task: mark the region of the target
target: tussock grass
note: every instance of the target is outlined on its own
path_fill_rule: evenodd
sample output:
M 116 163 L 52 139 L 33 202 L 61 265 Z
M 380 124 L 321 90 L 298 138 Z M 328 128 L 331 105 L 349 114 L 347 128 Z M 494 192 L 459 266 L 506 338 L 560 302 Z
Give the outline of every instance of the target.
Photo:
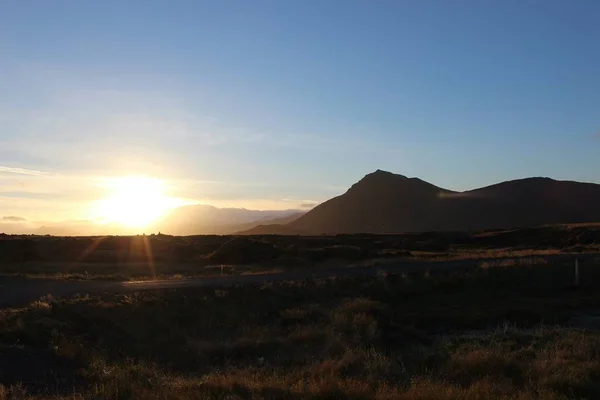
M 275 283 L 252 287 L 184 289 L 59 300 L 46 297 L 24 309 L 0 312 L 0 398 L 13 399 L 482 399 L 600 399 L 600 331 L 593 325 L 600 302 L 598 266 L 586 265 L 581 269 L 582 286 L 575 290 L 569 286 L 571 270 L 563 266 L 535 265 L 519 267 L 511 266 L 429 276 L 384 276 L 371 279 L 338 279 Z
M 382 235 L 365 234 L 309 236 L 281 236 L 273 235 L 245 237 L 208 235 L 183 237 L 162 235 L 87 237 L 68 237 L 0 235 L 0 280 L 5 275 L 42 278 L 78 280 L 132 280 L 163 279 L 220 275 L 219 265 L 225 264 L 224 274 L 254 274 L 280 270 L 291 271 L 354 266 L 380 266 L 409 261 L 479 260 L 500 258 L 511 259 L 518 265 L 528 262 L 522 258 L 539 259 L 557 254 L 588 253 L 600 252 L 600 226 L 596 224 L 575 224 L 474 232 L 431 232 Z

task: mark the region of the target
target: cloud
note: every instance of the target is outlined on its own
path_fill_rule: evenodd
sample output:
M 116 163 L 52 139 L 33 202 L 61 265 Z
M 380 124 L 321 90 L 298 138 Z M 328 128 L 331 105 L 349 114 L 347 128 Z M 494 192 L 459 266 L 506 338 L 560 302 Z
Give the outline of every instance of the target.
M 52 173 L 36 170 L 20 168 L 11 167 L 3 166 L 0 165 L 0 173 L 7 173 L 24 175 L 35 176 L 50 176 L 54 175 Z
M 27 220 L 26 219 L 22 217 L 14 216 L 4 216 L 6 217 L 2 217 L 2 221 L 18 222 L 22 222 Z
M 311 202 L 312 203 L 304 203 L 300 205 L 301 208 L 306 209 L 310 209 L 316 206 L 319 203 L 315 203 Z

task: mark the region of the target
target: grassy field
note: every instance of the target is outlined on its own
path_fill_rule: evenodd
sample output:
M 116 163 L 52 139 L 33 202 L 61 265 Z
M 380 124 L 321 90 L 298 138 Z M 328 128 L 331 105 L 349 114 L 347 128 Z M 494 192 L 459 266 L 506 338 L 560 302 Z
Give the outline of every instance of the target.
M 237 275 L 282 272 L 283 270 L 267 265 L 224 265 L 222 272 L 219 265 L 207 266 L 189 263 L 153 263 L 143 262 L 121 263 L 84 263 L 28 262 L 26 263 L 13 263 L 0 266 L 0 276 L 17 276 L 35 279 L 83 280 L 123 281 L 183 279 L 188 278 L 197 278 L 226 275 Z M 284 270 L 294 270 L 293 266 Z
M 452 255 L 438 256 L 433 253 L 417 252 L 408 257 L 380 257 L 362 260 L 329 259 L 314 263 L 286 263 L 282 261 L 275 261 L 252 264 L 227 264 L 205 265 L 190 263 L 141 262 L 107 263 L 74 263 L 40 262 L 9 263 L 0 266 L 0 276 L 16 276 L 35 279 L 128 281 L 145 280 L 163 280 L 237 275 L 316 271 L 331 268 L 373 267 L 374 268 L 398 265 L 414 262 L 438 262 L 460 260 L 483 260 L 478 264 L 484 267 L 488 265 L 516 265 L 543 264 L 547 262 L 544 257 L 565 254 L 558 251 L 546 250 L 512 251 L 503 249 L 496 251 L 483 250 L 478 252 L 458 253 Z M 494 261 L 484 261 L 490 258 Z
M 180 237 L 163 235 L 87 237 L 13 236 L 0 234 L 0 275 L 16 275 L 39 278 L 125 280 L 186 278 L 218 275 L 222 272 L 212 266 L 227 265 L 224 274 L 236 274 L 302 270 L 346 266 L 364 266 L 420 260 L 425 261 L 437 261 L 467 259 L 532 257 L 570 253 L 600 253 L 600 225 L 560 225 L 535 228 L 478 232 L 437 232 L 390 235 L 371 235 L 363 234 L 307 237 L 299 236 L 196 236 Z
M 338 279 L 270 284 L 262 286 L 219 289 L 190 289 L 58 300 L 43 299 L 23 309 L 2 311 L 0 321 L 0 398 L 79 399 L 341 399 L 600 399 L 600 265 L 582 264 L 580 288 L 572 287 L 573 267 L 551 265 L 490 267 L 464 273 L 411 276 L 384 275 L 371 279 Z

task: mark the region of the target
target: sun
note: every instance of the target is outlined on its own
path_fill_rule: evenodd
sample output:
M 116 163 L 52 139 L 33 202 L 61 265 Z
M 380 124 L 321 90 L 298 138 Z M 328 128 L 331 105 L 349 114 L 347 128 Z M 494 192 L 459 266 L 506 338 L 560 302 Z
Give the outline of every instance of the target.
M 96 218 L 104 222 L 116 223 L 131 227 L 142 227 L 147 226 L 163 215 L 169 210 L 182 204 L 179 200 L 165 195 L 163 191 L 163 180 L 146 177 L 123 177 L 104 180 L 100 186 L 108 190 L 107 197 L 97 202 L 95 212 Z

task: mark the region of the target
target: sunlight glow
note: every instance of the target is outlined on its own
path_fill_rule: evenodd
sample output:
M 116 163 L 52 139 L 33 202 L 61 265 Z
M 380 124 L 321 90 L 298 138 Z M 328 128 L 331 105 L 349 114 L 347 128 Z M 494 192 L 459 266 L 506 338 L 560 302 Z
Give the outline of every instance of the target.
M 131 227 L 146 227 L 171 209 L 187 203 L 183 200 L 166 196 L 163 191 L 163 180 L 145 177 L 123 177 L 104 180 L 100 186 L 108 189 L 108 197 L 96 202 L 94 213 L 96 219 L 102 222 L 116 223 Z

